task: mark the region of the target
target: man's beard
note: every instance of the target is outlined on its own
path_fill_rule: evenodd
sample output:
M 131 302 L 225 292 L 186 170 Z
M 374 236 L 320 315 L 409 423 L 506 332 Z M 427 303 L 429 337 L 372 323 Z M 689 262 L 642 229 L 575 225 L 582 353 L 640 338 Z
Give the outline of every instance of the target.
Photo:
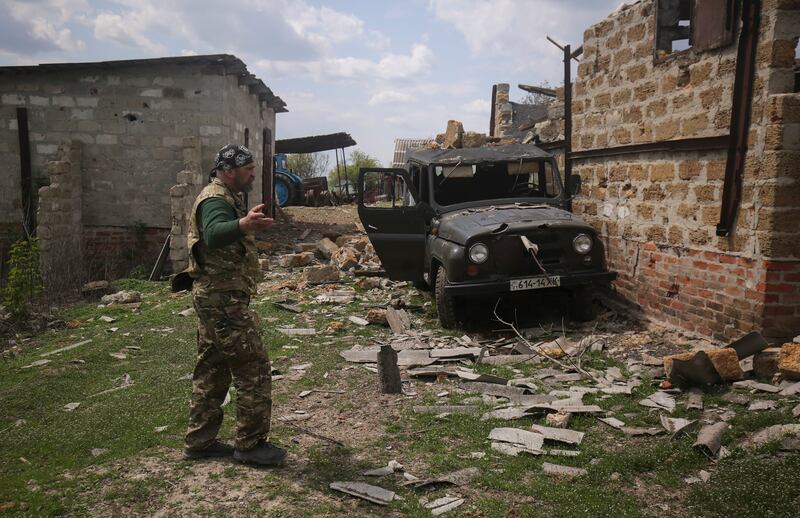
M 252 191 L 253 187 L 253 182 L 249 182 L 240 188 L 240 192 L 243 192 L 248 193 Z

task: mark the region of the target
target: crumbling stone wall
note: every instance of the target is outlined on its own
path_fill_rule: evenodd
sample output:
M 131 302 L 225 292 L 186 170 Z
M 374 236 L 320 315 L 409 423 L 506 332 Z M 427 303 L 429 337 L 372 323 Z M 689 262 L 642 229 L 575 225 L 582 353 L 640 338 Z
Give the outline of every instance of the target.
M 82 149 L 79 140 L 61 146 L 57 154 L 57 159 L 46 164 L 45 171 L 49 176 L 50 185 L 39 188 L 38 192 L 39 202 L 37 212 L 37 235 L 39 239 L 40 255 L 40 270 L 46 291 L 52 296 L 80 286 L 85 280 L 82 214 L 82 186 L 81 175 Z
M 585 190 L 574 202 L 575 209 L 600 231 L 606 243 L 611 267 L 620 273 L 615 287 L 653 317 L 723 341 L 755 328 L 771 336 L 786 337 L 800 329 L 800 212 L 798 104 L 790 81 L 798 30 L 798 4 L 789 0 L 766 0 L 763 5 L 747 162 L 744 173 L 742 199 L 734 231 L 730 237 L 716 237 L 715 228 L 719 220 L 727 153 L 723 151 L 642 153 L 574 161 L 573 172 L 582 176 Z M 585 31 L 582 58 L 574 86 L 573 109 L 573 147 L 575 151 L 688 138 L 724 135 L 729 132 L 737 43 L 707 53 L 690 51 L 661 62 L 654 62 L 655 0 L 646 0 L 623 8 Z
M 189 227 L 192 207 L 196 198 L 208 181 L 208 173 L 204 174 L 200 169 L 200 163 L 201 151 L 196 139 L 188 138 L 184 142 L 184 169 L 177 174 L 177 184 L 170 189 L 172 226 L 171 225 L 170 253 L 169 257 L 173 272 L 180 272 L 188 266 L 187 234 Z

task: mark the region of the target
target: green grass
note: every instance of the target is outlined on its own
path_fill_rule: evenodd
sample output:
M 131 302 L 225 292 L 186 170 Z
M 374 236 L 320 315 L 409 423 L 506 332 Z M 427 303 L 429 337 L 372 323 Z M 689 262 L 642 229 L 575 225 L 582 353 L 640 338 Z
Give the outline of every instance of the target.
M 283 502 L 276 511 L 250 503 L 236 512 L 246 516 L 305 516 L 312 501 L 314 515 L 374 515 L 382 510 L 328 489 L 333 480 L 363 480 L 395 491 L 403 498 L 391 504 L 390 511 L 407 516 L 430 516 L 418 499 L 462 494 L 467 502 L 452 515 L 493 516 L 727 516 L 734 515 L 792 516 L 800 500 L 800 456 L 779 451 L 774 443 L 748 454 L 737 447 L 746 435 L 770 425 L 793 422 L 789 403 L 782 402 L 776 411 L 750 412 L 719 399 L 728 388 L 716 388 L 704 396 L 707 409 L 734 408 L 737 412 L 723 441 L 733 455 L 714 464 L 691 447 L 695 436 L 671 440 L 666 436 L 629 438 L 587 415 L 574 416 L 569 428 L 586 432 L 579 457 L 505 456 L 491 449 L 487 437 L 493 427 L 544 424 L 543 415 L 514 421 L 480 420 L 480 414 L 440 416 L 413 413 L 411 406 L 438 403 L 458 404 L 475 395 L 458 393 L 453 386 L 415 382 L 418 397 L 401 400 L 399 420 L 375 416 L 381 430 L 363 446 L 342 448 L 319 442 L 309 447 L 296 446 L 292 427 L 274 423 L 275 439 L 306 461 L 300 471 L 265 471 L 262 475 L 245 466 L 225 465 L 207 476 L 206 485 L 252 484 L 248 494 Z M 19 355 L 0 362 L 0 510 L 17 515 L 89 515 L 97 512 L 147 514 L 167 507 L 172 486 L 195 472 L 195 464 L 173 459 L 182 446 L 191 382 L 180 379 L 191 372 L 195 361 L 195 318 L 176 315 L 191 304 L 190 297 L 170 298 L 165 284 L 128 280 L 115 283 L 118 288 L 140 290 L 145 296 L 140 312 L 81 303 L 63 310 L 58 318 L 81 321 L 76 329 L 49 330 L 31 340 Z M 347 315 L 363 315 L 366 292 L 357 289 L 360 299 L 344 307 L 317 305 L 311 297 L 300 304 L 306 313 L 300 316 L 277 308 L 270 302 L 284 297 L 282 293 L 262 293 L 252 306 L 261 317 L 261 331 L 274 366 L 287 377 L 274 383 L 277 414 L 296 405 L 301 390 L 338 388 L 347 392 L 323 401 L 346 420 L 332 426 L 350 427 L 349 420 L 374 393 L 374 375 L 358 366 L 347 371 L 339 352 L 355 344 L 369 345 L 373 339 L 387 339 L 390 331 L 376 326 L 361 327 L 346 323 Z M 469 467 L 478 467 L 482 475 L 465 487 L 421 492 L 400 485 L 401 478 L 366 479 L 360 473 L 395 458 L 416 476 L 425 477 Z M 586 394 L 584 402 L 595 403 L 630 426 L 659 426 L 659 416 L 637 403 L 656 389 L 648 378 L 631 395 Z M 119 470 L 145 457 L 158 459 L 170 467 L 169 478 L 152 472 L 133 479 Z M 543 461 L 587 468 L 588 475 L 574 480 L 558 480 L 540 474 Z M 477 370 L 505 377 L 530 376 L 546 365 L 482 366 Z M 174 511 L 205 516 L 225 516 L 212 500 L 197 500 L 190 509 L 179 508 Z M 623 364 L 603 353 L 589 353 L 583 359 L 584 368 L 602 369 Z M 435 310 L 429 306 L 415 315 L 438 336 L 464 334 L 437 328 Z M 23 369 L 46 352 L 91 338 L 92 342 L 50 357 L 46 366 Z M 318 335 L 294 340 L 276 331 L 277 326 L 316 327 Z M 713 473 L 710 482 L 689 486 L 683 480 L 703 469 Z M 681 396 L 673 416 L 699 419 L 704 412 L 685 410 Z M 125 373 L 135 381 L 131 387 L 97 396 L 92 395 L 116 387 Z M 289 367 L 312 362 L 302 378 L 291 381 Z M 227 411 L 221 436 L 233 436 L 233 412 Z M 326 325 L 333 320 L 345 322 L 345 329 L 327 333 Z M 127 350 L 127 360 L 114 359 L 109 353 Z M 74 412 L 63 411 L 68 402 L 82 402 Z M 112 324 L 99 321 L 101 314 L 117 318 Z M 540 393 L 564 386 L 541 384 Z M 90 453 L 95 447 L 110 450 L 96 457 Z M 429 299 L 416 295 L 410 302 L 420 305 Z M 472 458 L 471 452 L 484 452 L 484 458 Z M 450 391 L 444 399 L 434 396 L 441 391 Z M 760 393 L 756 398 L 781 399 Z M 666 512 L 655 504 L 670 506 Z

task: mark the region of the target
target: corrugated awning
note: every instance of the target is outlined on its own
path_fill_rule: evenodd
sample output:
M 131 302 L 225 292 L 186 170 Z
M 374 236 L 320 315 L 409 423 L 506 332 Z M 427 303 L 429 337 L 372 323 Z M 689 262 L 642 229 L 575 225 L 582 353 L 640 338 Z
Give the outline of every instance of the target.
M 344 148 L 356 145 L 356 142 L 348 133 L 342 132 L 330 134 L 288 139 L 276 140 L 275 145 L 275 152 L 288 154 L 297 153 L 312 153 Z

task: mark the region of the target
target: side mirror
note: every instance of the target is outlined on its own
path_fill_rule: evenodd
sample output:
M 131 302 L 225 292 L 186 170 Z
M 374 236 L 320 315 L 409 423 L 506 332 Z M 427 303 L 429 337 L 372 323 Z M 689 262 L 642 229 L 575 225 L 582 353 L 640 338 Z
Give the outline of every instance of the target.
M 569 177 L 568 181 L 567 190 L 571 196 L 575 196 L 579 194 L 581 190 L 582 180 L 580 176 L 574 174 Z

